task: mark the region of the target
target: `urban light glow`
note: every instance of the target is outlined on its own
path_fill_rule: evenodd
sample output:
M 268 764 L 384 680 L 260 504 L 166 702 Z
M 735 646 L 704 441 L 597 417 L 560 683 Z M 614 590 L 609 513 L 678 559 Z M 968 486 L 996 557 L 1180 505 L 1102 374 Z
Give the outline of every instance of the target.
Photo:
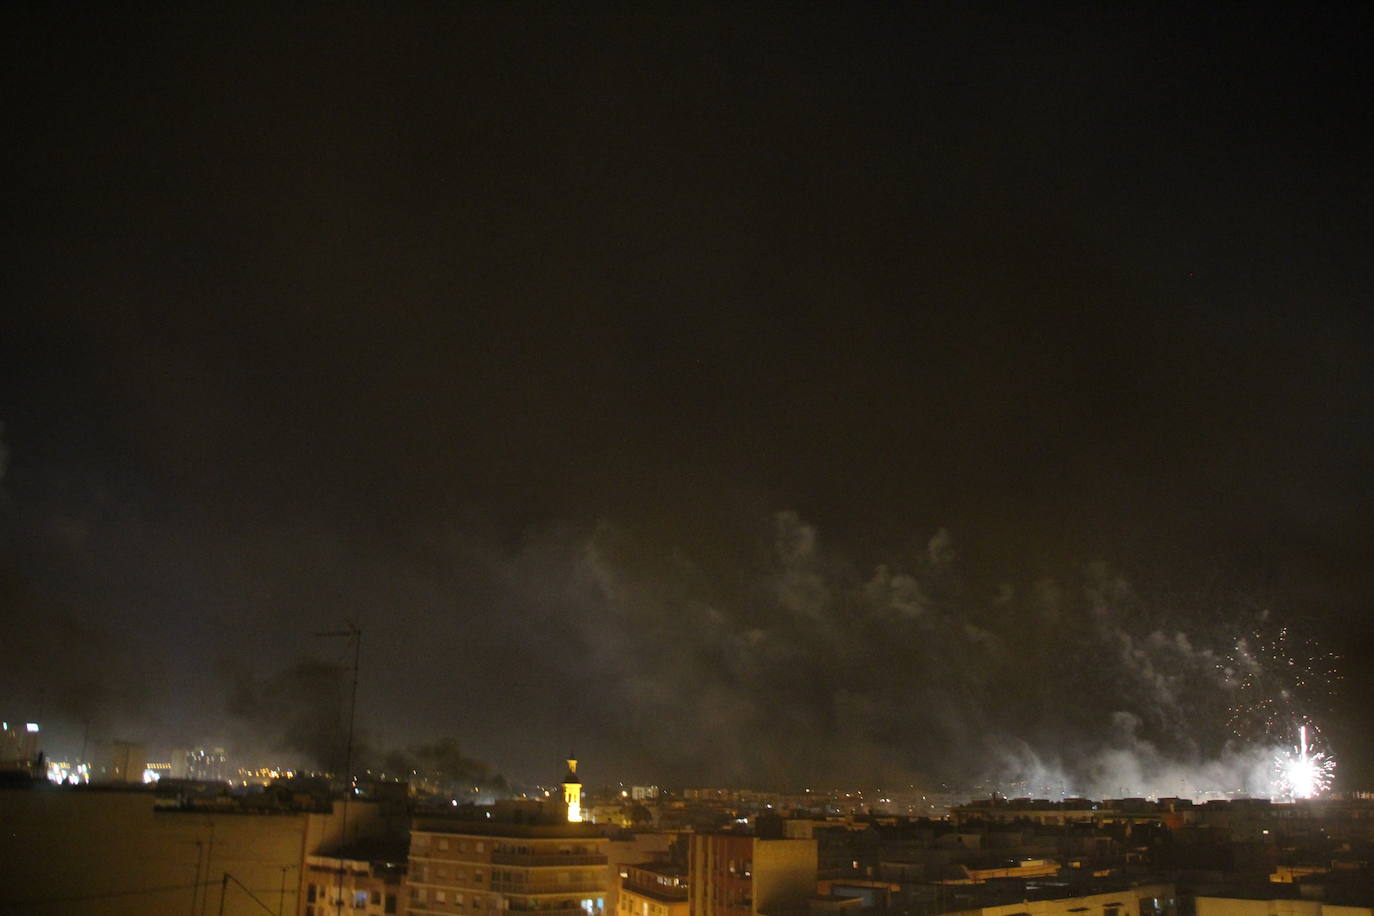
M 89 766 L 83 763 L 74 766 L 64 761 L 48 762 L 47 777 L 49 781 L 58 784 L 65 784 L 76 785 L 90 782 Z

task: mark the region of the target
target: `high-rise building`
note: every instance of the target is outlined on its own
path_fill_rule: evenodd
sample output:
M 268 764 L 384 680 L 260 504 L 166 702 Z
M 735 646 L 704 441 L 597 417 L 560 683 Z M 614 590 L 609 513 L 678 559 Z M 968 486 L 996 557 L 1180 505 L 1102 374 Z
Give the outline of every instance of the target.
M 146 753 L 143 745 L 128 741 L 114 740 L 108 746 L 99 777 L 103 781 L 115 783 L 140 783 L 144 781 L 144 772 L 146 768 Z
M 39 778 L 43 776 L 39 747 L 40 726 L 35 722 L 6 722 L 0 724 L 0 771 L 25 772 L 32 778 Z
M 690 916 L 748 916 L 806 907 L 808 899 L 816 893 L 818 857 L 816 839 L 769 839 L 747 834 L 705 833 L 691 836 L 689 851 Z
M 229 778 L 227 755 L 223 747 L 201 748 L 191 749 L 173 749 L 170 775 L 174 778 L 210 782 L 226 782 Z

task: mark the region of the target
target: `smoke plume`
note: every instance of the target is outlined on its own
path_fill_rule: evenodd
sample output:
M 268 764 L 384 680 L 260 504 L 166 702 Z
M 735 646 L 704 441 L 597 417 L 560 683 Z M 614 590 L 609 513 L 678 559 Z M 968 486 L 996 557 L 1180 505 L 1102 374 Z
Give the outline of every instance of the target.
M 769 544 L 745 575 L 718 575 L 680 551 L 657 552 L 610 524 L 575 539 L 562 532 L 531 544 L 507 564 L 507 581 L 577 640 L 579 658 L 599 674 L 597 701 L 614 705 L 630 739 L 620 750 L 700 778 L 794 784 L 822 780 L 961 782 L 1017 794 L 1158 795 L 1264 791 L 1273 747 L 1243 743 L 1223 727 L 1235 696 L 1223 649 L 1184 628 L 1164 624 L 1175 616 L 1146 602 L 1125 578 L 1104 564 L 1091 564 L 1060 578 L 980 583 L 964 578 L 954 535 L 939 529 L 905 559 L 864 570 L 826 551 L 821 533 L 794 511 L 774 516 Z

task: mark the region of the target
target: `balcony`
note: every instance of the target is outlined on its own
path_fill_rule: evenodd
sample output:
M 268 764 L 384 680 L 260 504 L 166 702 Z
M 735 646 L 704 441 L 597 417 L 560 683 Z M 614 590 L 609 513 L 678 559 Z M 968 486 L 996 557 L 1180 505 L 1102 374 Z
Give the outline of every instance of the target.
M 493 879 L 488 888 L 494 892 L 521 895 L 545 895 L 564 894 L 568 895 L 585 894 L 605 894 L 607 885 L 603 880 L 593 880 L 571 881 L 564 883 L 547 881 L 531 882 L 522 882 L 498 880 Z
M 607 856 L 603 854 L 545 854 L 541 855 L 520 853 L 492 852 L 490 858 L 491 864 L 524 867 L 577 866 L 603 866 L 607 864 Z
M 579 907 L 568 907 L 523 909 L 512 905 L 506 912 L 520 916 L 588 916 L 587 912 Z

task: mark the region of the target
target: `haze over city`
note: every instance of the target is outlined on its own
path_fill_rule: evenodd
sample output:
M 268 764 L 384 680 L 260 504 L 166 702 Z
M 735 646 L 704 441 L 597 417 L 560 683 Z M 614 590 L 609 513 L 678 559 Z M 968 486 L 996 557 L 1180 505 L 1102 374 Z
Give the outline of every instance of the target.
M 1331 789 L 1374 788 L 1374 329 L 1371 324 L 1368 5 L 1297 7 L 702 5 L 405 5 L 265 13 L 173 9 L 82 15 L 30 8 L 14 16 L 5 68 L 12 116 L 9 301 L 0 335 L 0 708 L 9 721 L 40 721 L 50 758 L 120 739 L 160 749 L 220 745 L 245 760 L 337 771 L 348 719 L 349 644 L 317 633 L 360 628 L 357 755 L 367 764 L 448 738 L 481 777 L 554 784 L 565 748 L 577 749 L 588 784 L 925 787 L 1092 797 L 1274 793 L 1274 758 L 1308 737 L 1336 761 Z

